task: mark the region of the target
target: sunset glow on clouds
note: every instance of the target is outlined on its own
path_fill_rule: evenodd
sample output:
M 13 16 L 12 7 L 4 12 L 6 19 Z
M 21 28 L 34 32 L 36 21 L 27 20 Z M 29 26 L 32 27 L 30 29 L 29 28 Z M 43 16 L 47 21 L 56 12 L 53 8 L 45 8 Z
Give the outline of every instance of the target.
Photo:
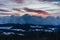
M 43 15 L 44 12 L 40 14 L 37 13 L 39 12 L 29 12 L 23 9 L 26 8 L 37 10 L 41 10 L 46 12 L 48 13 L 46 14 L 51 14 L 52 16 L 58 16 L 59 13 L 60 15 L 60 5 L 56 4 L 59 3 L 54 1 L 52 2 L 44 1 L 32 0 L 0 0 L 0 15 L 8 15 L 6 16 L 11 15 L 16 15 L 21 16 L 25 14 L 35 15 L 36 13 L 36 16 L 46 16 L 44 13 Z M 48 16 L 49 15 L 47 15 L 47 16 Z M 55 14 L 56 14 L 56 15 L 55 15 Z

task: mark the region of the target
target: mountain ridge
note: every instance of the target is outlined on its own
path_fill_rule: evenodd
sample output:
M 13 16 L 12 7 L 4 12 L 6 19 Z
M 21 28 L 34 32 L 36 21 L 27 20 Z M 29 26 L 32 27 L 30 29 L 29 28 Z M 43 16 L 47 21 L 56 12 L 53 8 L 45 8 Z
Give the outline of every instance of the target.
M 9 23 L 20 24 L 34 24 L 38 25 L 36 24 L 43 25 L 60 25 L 60 17 L 58 16 L 59 17 L 49 16 L 45 18 L 44 18 L 40 16 L 31 16 L 28 14 L 26 14 L 22 16 L 10 16 L 0 17 L 0 24 L 5 24 Z

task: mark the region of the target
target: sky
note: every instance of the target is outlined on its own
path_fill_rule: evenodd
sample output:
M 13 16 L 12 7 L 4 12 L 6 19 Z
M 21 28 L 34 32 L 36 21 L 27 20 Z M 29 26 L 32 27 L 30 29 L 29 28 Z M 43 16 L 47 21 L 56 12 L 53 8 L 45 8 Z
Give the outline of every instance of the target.
M 35 15 L 40 16 L 38 15 L 42 16 L 40 15 L 42 14 L 44 17 L 44 14 L 41 13 L 41 14 L 36 14 L 38 13 L 36 12 L 28 12 L 25 10 L 23 9 L 26 8 L 37 10 L 41 10 L 47 12 L 47 14 L 51 14 L 53 16 L 60 16 L 60 1 L 59 0 L 55 1 L 57 0 L 45 0 L 47 1 L 43 0 L 44 1 L 40 0 L 0 0 L 0 14 L 1 16 L 5 16 L 6 14 L 6 16 L 15 15 L 21 16 L 25 14 Z

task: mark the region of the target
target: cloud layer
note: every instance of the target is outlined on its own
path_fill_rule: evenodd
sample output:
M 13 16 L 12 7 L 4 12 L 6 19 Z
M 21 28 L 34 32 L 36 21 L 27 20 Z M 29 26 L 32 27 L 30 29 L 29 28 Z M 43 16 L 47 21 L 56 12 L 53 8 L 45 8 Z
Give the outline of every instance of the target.
M 49 14 L 55 15 L 55 16 L 57 15 L 60 14 L 60 5 L 59 4 L 60 4 L 59 1 L 56 2 L 56 0 L 55 1 L 48 2 L 48 1 L 38 1 L 38 0 L 0 0 L 0 14 L 5 15 L 6 14 L 6 15 L 9 14 L 9 15 L 23 15 L 23 14 L 27 14 L 27 13 L 30 14 L 30 13 L 29 13 L 25 11 L 24 8 L 30 8 L 30 9 L 34 9 L 34 10 L 42 10 L 48 12 Z M 57 14 L 55 15 L 55 14 Z M 32 15 L 32 14 L 31 14 Z

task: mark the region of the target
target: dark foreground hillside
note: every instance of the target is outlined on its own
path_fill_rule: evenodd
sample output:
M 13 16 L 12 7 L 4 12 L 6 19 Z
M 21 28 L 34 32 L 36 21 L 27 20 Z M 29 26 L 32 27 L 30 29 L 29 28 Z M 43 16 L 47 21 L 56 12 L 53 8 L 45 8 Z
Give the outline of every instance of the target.
M 38 34 L 31 32 L 33 33 L 26 34 L 25 36 L 15 35 L 17 34 L 13 35 L 0 35 L 0 40 L 60 40 L 60 33 L 38 33 Z
M 0 40 L 60 40 L 60 26 L 58 25 L 59 26 L 54 25 L 56 26 L 50 25 L 39 25 L 27 24 L 21 25 L 23 24 L 0 24 Z M 5 29 L 5 27 L 6 27 L 6 28 Z M 7 27 L 8 27 L 8 28 L 7 29 Z M 9 28 L 10 27 L 12 28 Z M 20 34 L 20 35 L 19 36 L 19 34 Z M 22 35 L 21 36 L 21 34 L 22 34 Z

